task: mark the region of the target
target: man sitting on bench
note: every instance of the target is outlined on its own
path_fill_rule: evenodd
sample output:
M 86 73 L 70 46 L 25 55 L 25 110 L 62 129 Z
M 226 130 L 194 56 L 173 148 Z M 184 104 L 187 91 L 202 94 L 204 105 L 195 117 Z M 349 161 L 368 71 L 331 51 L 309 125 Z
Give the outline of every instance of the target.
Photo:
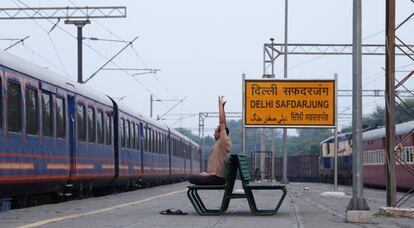
M 218 102 L 219 106 L 219 125 L 216 129 L 214 135 L 216 141 L 213 145 L 211 149 L 208 161 L 208 172 L 202 172 L 198 175 L 189 177 L 189 182 L 196 185 L 224 185 L 226 182 L 225 178 L 226 172 L 226 166 L 228 154 L 230 153 L 232 145 L 231 140 L 229 137 L 229 130 L 226 125 L 226 120 L 224 108 L 226 101 L 224 101 L 224 96 L 219 96 Z

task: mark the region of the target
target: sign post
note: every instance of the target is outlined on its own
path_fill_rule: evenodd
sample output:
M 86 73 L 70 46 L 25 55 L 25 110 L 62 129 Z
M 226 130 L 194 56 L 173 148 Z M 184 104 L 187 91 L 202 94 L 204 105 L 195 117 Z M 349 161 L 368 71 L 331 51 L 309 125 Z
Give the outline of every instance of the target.
M 249 80 L 245 79 L 244 84 L 244 123 L 245 127 L 267 127 L 290 128 L 303 128 L 310 127 L 333 128 L 335 125 L 335 80 L 301 80 L 263 79 Z
M 246 79 L 244 73 L 242 78 L 243 110 L 243 119 L 242 138 L 243 146 L 242 153 L 246 154 L 245 128 L 308 128 L 312 127 L 325 128 L 335 128 L 337 132 L 337 83 L 337 79 L 335 74 L 335 80 L 324 80 L 320 79 L 316 80 L 270 79 Z

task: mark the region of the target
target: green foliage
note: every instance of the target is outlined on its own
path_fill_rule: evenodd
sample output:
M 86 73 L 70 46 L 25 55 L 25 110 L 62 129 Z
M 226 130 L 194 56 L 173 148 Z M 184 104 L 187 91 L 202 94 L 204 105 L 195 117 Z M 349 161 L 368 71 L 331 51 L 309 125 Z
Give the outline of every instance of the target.
M 297 129 L 298 135 L 290 137 L 289 144 L 291 144 L 289 148 L 290 148 L 289 153 L 291 155 L 316 154 L 320 154 L 320 142 L 333 135 L 329 129 L 313 128 L 306 128 L 304 129 Z

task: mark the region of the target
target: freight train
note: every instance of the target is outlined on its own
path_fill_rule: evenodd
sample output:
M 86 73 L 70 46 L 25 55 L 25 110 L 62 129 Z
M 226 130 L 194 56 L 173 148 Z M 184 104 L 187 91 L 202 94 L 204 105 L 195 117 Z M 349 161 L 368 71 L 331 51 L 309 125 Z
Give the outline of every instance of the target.
M 50 193 L 61 195 L 69 195 L 75 193 L 95 191 L 108 188 L 134 189 L 144 185 L 181 180 L 192 174 L 200 173 L 201 157 L 200 146 L 175 130 L 142 115 L 139 111 L 142 107 L 132 108 L 120 103 L 109 97 L 97 92 L 85 85 L 74 82 L 61 75 L 55 73 L 5 52 L 0 52 L 0 133 L 0 199 L 12 199 L 22 196 L 26 198 L 32 195 Z
M 287 177 L 289 181 L 298 182 L 319 182 L 320 180 L 319 159 L 319 155 L 297 155 L 293 156 L 287 156 Z M 275 174 L 276 180 L 281 181 L 282 179 L 283 157 L 276 157 L 274 167 L 275 165 Z

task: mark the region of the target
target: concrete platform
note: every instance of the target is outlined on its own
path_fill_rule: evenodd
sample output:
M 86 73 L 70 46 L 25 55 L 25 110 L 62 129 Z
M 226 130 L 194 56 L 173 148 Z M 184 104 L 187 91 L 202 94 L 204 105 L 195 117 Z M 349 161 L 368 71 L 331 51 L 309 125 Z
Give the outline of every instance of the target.
M 414 218 L 414 208 L 402 208 L 386 207 L 382 207 L 381 209 L 380 207 L 379 213 L 383 215 L 397 217 L 410 217 Z
M 345 195 L 337 194 L 322 194 L 328 191 L 332 191 L 332 185 L 309 183 L 289 183 L 288 188 L 288 194 L 278 214 L 274 216 L 251 216 L 246 200 L 242 199 L 232 200 L 228 211 L 225 215 L 209 217 L 197 215 L 186 196 L 186 189 L 187 183 L 180 183 L 171 185 L 161 186 L 113 195 L 66 202 L 62 203 L 8 211 L 0 213 L 0 227 L 126 227 L 250 227 L 322 227 L 413 227 L 414 218 L 393 218 L 376 214 L 373 219 L 374 224 L 357 224 L 345 222 L 345 215 L 346 207 L 351 197 L 352 188 L 348 187 L 341 187 L 340 190 L 346 193 Z M 376 212 L 385 205 L 385 192 L 381 190 L 364 189 L 364 193 L 372 212 Z M 259 207 L 268 208 L 274 205 L 275 199 L 280 194 L 272 191 L 261 191 L 256 194 Z M 222 193 L 212 191 L 202 195 L 209 206 L 218 205 Z M 182 209 L 188 215 L 162 215 L 158 213 L 163 209 Z M 414 203 L 412 199 L 404 207 L 414 207 Z M 235 189 L 241 188 L 239 182 Z

